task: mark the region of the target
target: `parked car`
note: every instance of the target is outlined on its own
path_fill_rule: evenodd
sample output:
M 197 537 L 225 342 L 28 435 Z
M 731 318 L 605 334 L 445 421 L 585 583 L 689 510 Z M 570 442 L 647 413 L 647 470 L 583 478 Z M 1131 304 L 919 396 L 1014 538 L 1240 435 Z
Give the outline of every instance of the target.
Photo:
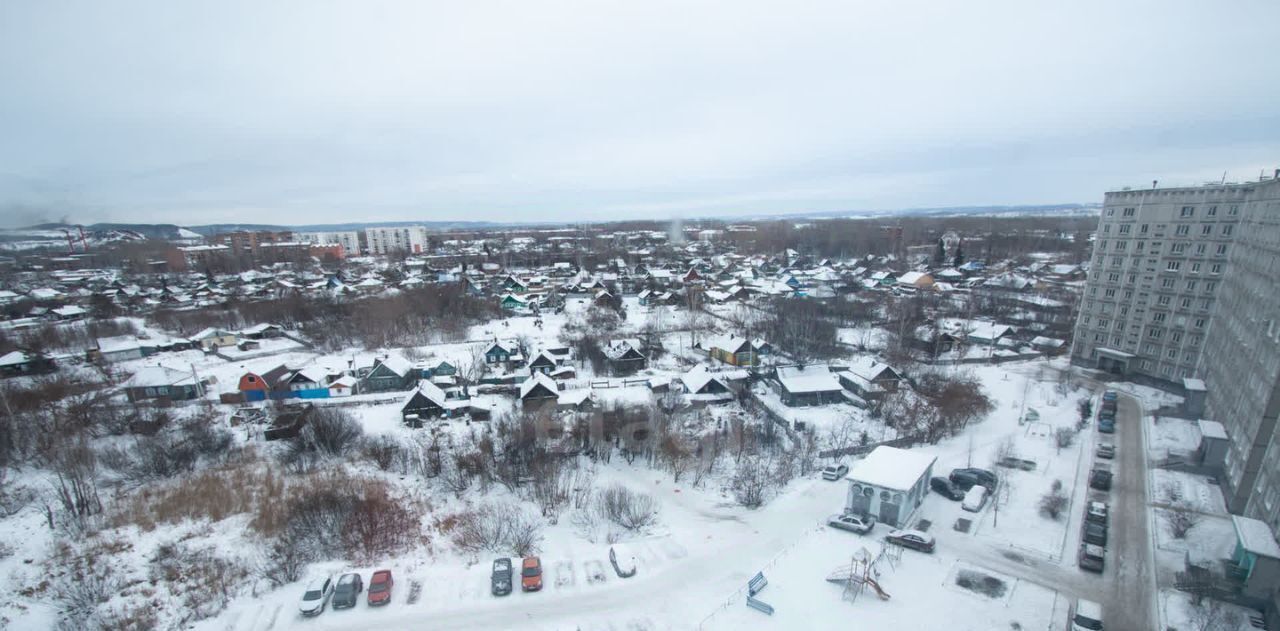
M 958 501 L 964 498 L 965 493 L 948 479 L 940 476 L 935 476 L 930 479 L 930 486 L 933 491 L 952 501 Z
M 498 596 L 502 596 L 510 594 L 512 590 L 512 577 L 513 567 L 510 558 L 503 557 L 494 560 L 492 565 L 491 582 L 491 590 L 493 595 Z
M 314 580 L 309 584 L 301 600 L 299 608 L 303 616 L 316 616 L 323 612 L 334 591 L 333 580 L 331 576 L 326 576 Z
M 542 580 L 542 571 L 539 557 L 525 557 L 522 562 L 522 591 L 540 591 L 543 585 Z
M 973 485 L 966 493 L 962 503 L 962 509 L 971 512 L 979 512 L 985 505 L 989 492 L 985 486 L 979 485 Z
M 1111 443 L 1102 443 L 1097 446 L 1095 454 L 1098 458 L 1111 459 L 1115 457 L 1115 446 Z
M 618 575 L 623 578 L 627 578 L 635 575 L 637 571 L 637 564 L 636 559 L 632 551 L 628 547 L 623 544 L 614 544 L 610 547 L 609 556 L 610 561 Z
M 367 599 L 368 606 L 377 606 L 384 605 L 390 602 L 391 593 L 394 582 L 391 570 L 377 570 L 372 574 L 368 588 Z
M 1071 631 L 1103 631 L 1102 610 L 1100 603 L 1083 599 L 1078 599 L 1072 608 L 1071 615 Z
M 1036 461 L 1022 458 L 1006 456 L 1001 458 L 996 464 L 999 466 L 1007 468 L 1014 468 L 1026 471 L 1034 471 L 1037 467 Z
M 1078 558 L 1078 564 L 1081 569 L 1089 571 L 1101 573 L 1104 569 L 1105 563 L 1104 556 L 1106 551 L 1103 547 L 1096 545 L 1085 543 L 1080 546 Z
M 894 530 L 885 536 L 885 541 L 927 553 L 933 553 L 935 546 L 935 540 L 932 536 L 917 530 Z
M 949 476 L 950 481 L 961 489 L 967 492 L 973 485 L 981 485 L 990 490 L 994 491 L 997 485 L 997 477 L 995 473 L 981 468 L 959 468 L 953 470 Z
M 1102 396 L 1102 402 L 1117 401 L 1118 399 L 1118 393 L 1113 390 L 1105 390 Z
M 335 610 L 345 608 L 350 608 L 355 606 L 357 602 L 358 596 L 363 590 L 363 585 L 361 576 L 356 573 L 348 573 L 340 576 L 336 584 L 332 598 L 332 605 Z
M 1106 547 L 1108 538 L 1107 526 L 1095 522 L 1087 521 L 1083 523 L 1082 534 L 1082 540 L 1086 543 Z
M 831 515 L 827 523 L 830 527 L 846 530 L 860 534 L 865 534 L 873 529 L 876 523 L 875 518 L 869 515 L 865 516 L 854 514 Z
M 1090 501 L 1086 507 L 1085 520 L 1106 525 L 1108 521 L 1109 509 L 1106 503 L 1098 501 Z
M 822 479 L 830 481 L 836 481 L 844 478 L 847 474 L 849 470 L 848 466 L 844 464 L 827 465 L 822 471 Z
M 1115 406 L 1109 407 L 1104 406 L 1099 412 L 1098 415 L 1099 420 L 1109 420 L 1114 421 L 1116 416 L 1116 410 Z
M 1090 473 L 1089 482 L 1090 488 L 1103 491 L 1110 491 L 1112 483 L 1112 474 L 1110 470 L 1106 468 L 1099 468 L 1095 467 Z
M 1111 434 L 1115 433 L 1115 423 L 1114 418 L 1101 418 L 1098 423 L 1098 432 L 1105 434 Z

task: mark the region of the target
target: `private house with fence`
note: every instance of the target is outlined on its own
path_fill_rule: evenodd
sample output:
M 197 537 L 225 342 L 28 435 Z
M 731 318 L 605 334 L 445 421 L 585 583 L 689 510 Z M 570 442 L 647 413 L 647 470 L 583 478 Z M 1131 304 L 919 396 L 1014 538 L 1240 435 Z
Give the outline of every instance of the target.
M 836 376 L 823 366 L 791 366 L 776 369 L 776 380 L 781 401 L 787 406 L 794 407 L 822 405 L 844 401 L 843 390 Z
M 849 485 L 844 513 L 870 515 L 880 522 L 895 528 L 909 527 L 912 518 L 928 493 L 929 481 L 937 458 L 927 453 L 881 445 L 872 450 L 867 456 L 853 465 L 846 477 Z

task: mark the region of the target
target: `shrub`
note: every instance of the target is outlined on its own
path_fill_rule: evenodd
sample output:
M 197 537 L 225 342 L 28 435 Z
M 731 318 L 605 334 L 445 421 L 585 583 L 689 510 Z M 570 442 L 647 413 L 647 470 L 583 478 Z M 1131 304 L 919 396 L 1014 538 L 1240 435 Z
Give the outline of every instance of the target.
M 613 523 L 626 529 L 634 531 L 641 530 L 657 523 L 660 504 L 654 495 L 634 492 L 619 484 L 615 484 L 601 491 L 597 498 L 597 505 L 601 515 Z
M 1055 521 L 1059 519 L 1066 510 L 1069 504 L 1069 499 L 1062 491 L 1062 485 L 1061 480 L 1055 480 L 1050 490 L 1041 497 L 1039 505 L 1039 510 L 1041 514 Z
M 454 543 L 459 549 L 473 555 L 484 551 L 524 556 L 536 553 L 542 540 L 542 522 L 538 516 L 516 506 L 501 503 L 487 505 L 453 516 L 449 532 Z

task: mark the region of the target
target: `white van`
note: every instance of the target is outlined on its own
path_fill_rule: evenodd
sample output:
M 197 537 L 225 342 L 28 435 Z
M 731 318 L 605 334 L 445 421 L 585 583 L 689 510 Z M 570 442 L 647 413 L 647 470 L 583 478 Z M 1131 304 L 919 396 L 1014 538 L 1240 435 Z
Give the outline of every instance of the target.
M 980 485 L 974 485 L 966 493 L 962 502 L 962 509 L 973 512 L 978 512 L 982 510 L 989 494 L 988 488 Z
M 1071 631 L 1103 631 L 1102 614 L 1102 607 L 1098 602 L 1078 598 L 1071 612 Z

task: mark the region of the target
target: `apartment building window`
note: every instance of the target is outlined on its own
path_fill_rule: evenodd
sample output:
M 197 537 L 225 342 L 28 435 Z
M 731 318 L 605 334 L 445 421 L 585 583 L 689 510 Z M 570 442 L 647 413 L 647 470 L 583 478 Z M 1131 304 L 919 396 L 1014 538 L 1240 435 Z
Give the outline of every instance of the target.
M 1172 289 L 1175 283 L 1175 279 L 1171 278 L 1162 279 L 1162 288 L 1167 289 Z
M 1229 215 L 1234 216 L 1238 215 L 1239 209 L 1239 205 L 1231 205 L 1229 208 Z
M 1201 264 L 1198 262 L 1193 262 L 1190 267 L 1190 273 L 1199 273 L 1201 269 Z
M 1211 235 L 1213 226 L 1210 224 L 1206 224 L 1202 226 L 1202 235 Z
M 1227 244 L 1219 244 L 1216 249 L 1216 256 L 1225 256 L 1227 252 Z
M 1123 300 L 1127 300 L 1131 299 L 1133 295 L 1133 291 L 1131 290 L 1126 290 L 1123 294 Z
M 1166 318 L 1166 313 L 1160 312 L 1156 312 L 1158 313 L 1153 314 L 1153 322 L 1164 322 Z
M 1114 214 L 1115 210 L 1114 208 L 1110 208 L 1106 209 L 1106 216 L 1110 217 L 1115 215 Z
M 1202 339 L 1201 335 L 1197 334 L 1190 337 L 1190 343 L 1193 345 L 1198 345 L 1201 343 Z
M 1232 225 L 1224 225 L 1221 232 L 1223 236 L 1229 236 L 1233 234 L 1233 230 L 1234 226 Z
M 1191 304 L 1192 300 L 1191 298 L 1182 298 L 1180 301 L 1180 308 L 1187 309 L 1191 308 Z
M 1167 351 L 1166 355 L 1167 359 L 1172 360 L 1176 360 L 1177 356 L 1177 349 L 1172 348 Z
M 1140 234 L 1144 234 L 1144 235 L 1148 233 L 1149 225 L 1150 224 L 1141 224 L 1140 227 Z
M 1161 248 L 1162 242 L 1152 242 L 1150 248 L 1150 252 L 1154 254 L 1159 252 Z
M 1166 271 L 1180 271 L 1181 262 L 1179 261 L 1169 261 L 1167 264 Z
M 1108 277 L 1108 282 L 1119 282 L 1120 278 L 1120 274 L 1116 273 L 1111 273 Z
M 1141 360 L 1141 369 L 1145 371 L 1150 371 L 1151 367 L 1151 362 L 1148 360 Z
M 1193 321 L 1193 326 L 1198 329 L 1202 329 L 1205 327 L 1206 321 L 1204 318 L 1198 318 Z
M 1124 257 L 1118 256 L 1112 256 L 1112 266 L 1117 267 L 1121 265 Z
M 1220 274 L 1222 270 L 1222 264 L 1213 264 L 1211 267 L 1211 274 Z
M 1171 296 L 1163 295 L 1158 297 L 1158 305 L 1163 306 L 1168 306 L 1171 302 Z
M 1163 333 L 1162 329 L 1153 327 L 1148 330 L 1148 337 L 1152 339 L 1159 339 L 1162 337 Z
M 1094 336 L 1094 342 L 1101 343 L 1105 343 L 1106 338 L 1105 334 L 1101 333 L 1096 333 Z
M 1109 326 L 1111 320 L 1107 319 L 1100 318 L 1097 322 L 1098 328 L 1105 328 Z
M 1197 244 L 1196 249 L 1196 255 L 1204 255 L 1207 249 L 1206 244 L 1200 243 L 1202 244 Z
M 1106 234 L 1110 233 L 1111 224 L 1106 224 L 1103 226 L 1103 230 L 1104 234 Z
M 1216 281 L 1207 281 L 1205 287 L 1206 292 L 1211 292 L 1216 289 Z
M 1190 280 L 1186 282 L 1186 291 L 1195 291 L 1197 284 L 1197 280 Z
M 1170 376 L 1172 372 L 1172 367 L 1168 365 L 1162 365 L 1161 370 L 1162 374 L 1167 375 L 1165 376 Z
M 1081 324 L 1086 326 L 1089 325 L 1091 317 L 1087 315 L 1083 315 L 1081 319 Z
M 1104 291 L 1104 297 L 1109 298 L 1114 298 L 1116 291 L 1117 290 L 1109 288 Z
M 1127 247 L 1127 241 L 1122 240 L 1115 242 L 1114 247 L 1115 250 L 1124 251 Z
M 1127 224 L 1119 226 L 1119 234 L 1130 234 L 1131 225 Z
M 1089 291 L 1090 296 L 1095 296 L 1097 292 L 1097 288 L 1095 287 L 1091 287 Z
M 1182 332 L 1178 331 L 1173 331 L 1171 334 L 1171 343 L 1180 343 L 1182 336 Z
M 1129 310 L 1129 306 L 1121 306 L 1118 311 L 1118 315 L 1121 317 L 1127 316 Z
M 1137 209 L 1133 207 L 1129 207 L 1124 209 L 1123 214 L 1124 217 L 1133 217 Z
M 1185 224 L 1179 224 L 1176 228 L 1175 234 L 1181 236 L 1185 236 L 1189 234 L 1190 226 Z
M 1140 240 L 1137 244 L 1136 251 L 1140 253 L 1144 251 L 1145 247 L 1145 242 L 1141 241 Z
M 1118 346 L 1121 342 L 1121 336 L 1112 336 L 1112 344 Z
M 1185 252 L 1187 245 L 1184 241 L 1179 243 L 1174 243 L 1171 247 L 1171 253 L 1176 254 L 1182 254 Z
M 1209 310 L 1211 303 L 1211 298 L 1201 298 L 1199 305 L 1200 310 Z
M 1207 212 L 1207 216 L 1208 216 L 1212 217 L 1217 215 L 1218 206 L 1210 206 Z
M 1136 281 L 1136 274 L 1129 274 L 1128 276 L 1127 283 L 1130 284 L 1134 284 Z
M 1192 217 L 1194 214 L 1194 207 L 1189 206 L 1185 206 L 1181 208 L 1181 212 L 1180 216 L 1185 218 L 1188 217 Z

